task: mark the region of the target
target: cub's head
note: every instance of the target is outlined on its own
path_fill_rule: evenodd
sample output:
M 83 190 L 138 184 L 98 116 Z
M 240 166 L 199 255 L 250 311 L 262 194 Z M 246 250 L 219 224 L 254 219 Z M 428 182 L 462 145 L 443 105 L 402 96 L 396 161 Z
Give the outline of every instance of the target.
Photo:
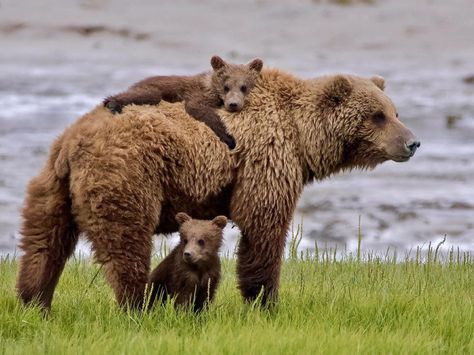
M 223 230 L 228 222 L 226 216 L 218 216 L 211 220 L 203 220 L 193 219 L 183 211 L 174 216 L 179 225 L 180 242 L 182 247 L 183 253 L 182 257 L 185 262 L 190 265 L 200 266 L 205 264 L 213 256 L 217 255 L 223 239 Z
M 336 137 L 340 147 L 340 157 L 339 168 L 371 168 L 387 160 L 402 162 L 408 161 L 415 153 L 420 144 L 412 132 L 400 121 L 398 112 L 390 99 L 384 92 L 385 83 L 383 78 L 379 76 L 368 78 L 346 75 L 335 75 L 323 79 L 321 100 L 318 104 L 323 111 L 328 120 L 327 125 Z
M 218 56 L 213 56 L 211 59 L 211 65 L 213 69 L 212 80 L 212 89 L 219 97 L 222 101 L 226 110 L 230 112 L 237 112 L 241 110 L 245 104 L 246 97 L 250 91 L 254 86 L 257 79 L 263 67 L 263 63 L 261 59 L 255 59 L 245 65 L 230 64 L 225 62 L 223 59 Z

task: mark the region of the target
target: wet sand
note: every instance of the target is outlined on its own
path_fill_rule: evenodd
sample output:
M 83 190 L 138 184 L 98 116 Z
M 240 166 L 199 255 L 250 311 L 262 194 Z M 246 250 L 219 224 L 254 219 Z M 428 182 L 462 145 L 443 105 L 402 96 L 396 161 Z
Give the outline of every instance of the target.
M 301 247 L 313 247 L 315 239 L 321 245 L 355 248 L 359 216 L 362 222 L 363 248 L 383 251 L 388 247 L 402 251 L 447 237 L 447 245 L 459 245 L 464 251 L 474 249 L 474 86 L 464 79 L 474 74 L 474 48 L 472 41 L 474 12 L 470 0 L 444 1 L 376 1 L 373 5 L 362 4 L 339 6 L 323 1 L 202 1 L 180 0 L 158 6 L 155 1 L 141 1 L 139 7 L 127 1 L 9 1 L 0 2 L 0 101 L 4 105 L 0 117 L 0 253 L 14 253 L 26 184 L 36 173 L 44 161 L 51 142 L 65 127 L 94 106 L 106 95 L 122 90 L 132 83 L 150 74 L 193 73 L 208 69 L 210 55 L 217 54 L 239 63 L 259 56 L 270 66 L 276 66 L 304 77 L 313 77 L 328 73 L 345 72 L 361 75 L 381 74 L 387 79 L 387 91 L 397 106 L 402 120 L 421 138 L 422 146 L 411 162 L 400 164 L 389 162 L 370 172 L 354 172 L 343 174 L 307 187 L 299 203 L 295 224 L 303 217 L 305 238 Z M 226 237 L 230 250 L 239 231 L 231 229 Z M 460 117 L 447 129 L 447 119 L 450 115 Z

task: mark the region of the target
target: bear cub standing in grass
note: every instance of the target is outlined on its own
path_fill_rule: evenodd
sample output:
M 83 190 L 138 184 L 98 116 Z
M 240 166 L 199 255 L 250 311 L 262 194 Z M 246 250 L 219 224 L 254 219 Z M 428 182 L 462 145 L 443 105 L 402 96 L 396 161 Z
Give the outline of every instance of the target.
M 193 219 L 185 213 L 181 212 L 174 216 L 179 225 L 180 242 L 164 260 L 152 271 L 149 280 L 151 290 L 150 306 L 158 299 L 164 303 L 168 297 L 176 298 L 175 306 L 191 306 L 195 312 L 201 311 L 213 298 L 220 279 L 220 262 L 218 253 L 223 237 L 223 230 L 227 223 L 227 219 L 224 215 L 216 217 L 212 220 L 203 220 Z
M 232 149 L 236 146 L 233 136 L 229 135 L 223 122 L 214 110 L 223 105 L 228 112 L 238 112 L 244 107 L 246 97 L 255 84 L 263 65 L 262 60 L 257 58 L 246 65 L 229 64 L 217 56 L 213 56 L 211 60 L 212 72 L 207 72 L 192 76 L 154 76 L 143 80 L 133 85 L 126 91 L 117 95 L 107 97 L 104 101 L 104 105 L 115 113 L 120 113 L 123 107 L 130 104 L 143 105 L 156 105 L 162 100 L 170 102 L 177 102 L 184 101 L 186 112 L 193 117 L 209 126 L 220 139 Z

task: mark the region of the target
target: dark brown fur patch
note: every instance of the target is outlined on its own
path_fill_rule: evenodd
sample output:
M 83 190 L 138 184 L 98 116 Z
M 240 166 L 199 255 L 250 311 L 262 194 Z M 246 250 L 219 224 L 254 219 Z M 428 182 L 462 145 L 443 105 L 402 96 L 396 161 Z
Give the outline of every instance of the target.
M 211 221 L 207 220 L 195 220 L 184 213 L 177 213 L 176 220 L 180 226 L 180 242 L 172 251 L 152 272 L 149 279 L 151 290 L 150 305 L 159 300 L 163 302 L 170 298 L 175 298 L 175 305 L 179 307 L 191 306 L 194 311 L 200 311 L 213 299 L 220 280 L 220 263 L 218 252 L 222 242 L 222 231 L 226 224 L 227 220 L 225 216 L 218 216 Z

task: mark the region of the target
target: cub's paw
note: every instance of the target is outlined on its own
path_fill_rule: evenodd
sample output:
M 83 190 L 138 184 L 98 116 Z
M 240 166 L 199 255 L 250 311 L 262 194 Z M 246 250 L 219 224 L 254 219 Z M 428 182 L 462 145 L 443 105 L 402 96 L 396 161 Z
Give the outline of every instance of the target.
M 112 113 L 117 114 L 121 113 L 122 111 L 123 105 L 121 104 L 117 101 L 112 98 L 106 98 L 103 103 L 104 103 L 104 107 L 108 108 Z
M 221 141 L 226 144 L 229 148 L 231 150 L 235 148 L 236 146 L 236 142 L 233 136 L 229 134 L 225 133 L 224 135 L 220 137 Z

